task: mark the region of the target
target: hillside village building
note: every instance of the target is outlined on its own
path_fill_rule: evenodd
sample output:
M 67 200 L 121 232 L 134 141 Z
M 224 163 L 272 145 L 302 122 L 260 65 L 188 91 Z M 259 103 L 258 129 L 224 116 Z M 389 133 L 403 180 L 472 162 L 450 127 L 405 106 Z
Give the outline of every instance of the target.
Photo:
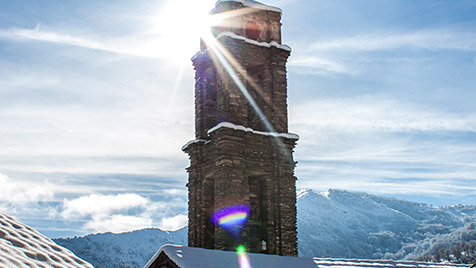
M 436 263 L 409 261 L 381 260 L 350 259 L 332 258 L 300 258 L 251 253 L 242 255 L 239 253 L 223 251 L 194 248 L 180 246 L 164 245 L 156 254 L 143 268 L 226 268 L 248 268 L 252 267 L 257 268 L 468 268 L 469 265 L 448 263 Z
M 212 27 L 213 42 L 202 41 L 201 50 L 192 59 L 195 70 L 195 139 L 181 149 L 189 155 L 190 159 L 188 188 L 189 192 L 189 246 L 211 249 L 234 250 L 238 244 L 244 244 L 249 251 L 291 256 L 297 256 L 296 199 L 293 152 L 298 136 L 288 131 L 286 63 L 292 49 L 281 43 L 281 10 L 250 0 L 219 0 L 211 13 L 225 16 L 220 24 Z M 239 241 L 224 230 L 210 222 L 213 212 L 233 204 L 247 204 L 250 209 L 250 216 Z

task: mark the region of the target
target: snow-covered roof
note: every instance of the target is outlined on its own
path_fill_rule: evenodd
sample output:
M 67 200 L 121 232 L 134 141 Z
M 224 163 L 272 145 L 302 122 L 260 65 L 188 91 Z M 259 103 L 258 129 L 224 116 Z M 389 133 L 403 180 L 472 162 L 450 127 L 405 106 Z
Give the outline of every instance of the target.
M 244 6 L 246 7 L 250 7 L 258 9 L 276 12 L 282 13 L 282 10 L 279 8 L 267 5 L 264 4 L 257 1 L 251 0 L 219 0 L 216 2 L 216 6 L 217 5 L 224 2 L 233 2 L 240 3 Z
M 422 262 L 412 261 L 385 260 L 380 260 L 352 259 L 325 258 L 324 258 L 314 258 L 314 262 L 315 262 L 318 268 L 455 268 L 468 267 L 468 265 L 463 264 L 441 263 Z
M 74 255 L 71 251 L 58 245 L 51 240 L 30 227 L 19 222 L 5 214 L 0 212 L 0 267 L 51 268 L 94 268 L 92 265 Z
M 144 267 L 145 268 L 151 268 L 161 253 L 166 254 L 168 258 L 172 260 L 178 267 L 183 268 L 240 268 L 237 253 L 232 251 L 225 251 L 204 249 L 172 245 L 164 245 Z M 312 259 L 263 254 L 247 253 L 248 258 L 249 256 L 250 267 L 261 268 L 317 268 Z
M 407 261 L 379 260 L 349 259 L 327 258 L 302 258 L 252 253 L 246 253 L 249 259 L 250 267 L 261 268 L 460 268 L 469 266 L 462 264 L 438 263 Z M 162 252 L 180 268 L 240 268 L 238 257 L 236 252 L 205 249 L 173 245 L 164 245 L 143 268 L 152 268 Z

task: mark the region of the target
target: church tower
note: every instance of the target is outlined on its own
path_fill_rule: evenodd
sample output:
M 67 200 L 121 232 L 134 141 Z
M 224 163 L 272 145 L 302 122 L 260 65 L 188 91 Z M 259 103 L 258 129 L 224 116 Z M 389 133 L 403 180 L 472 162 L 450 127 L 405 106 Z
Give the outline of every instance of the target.
M 252 0 L 219 0 L 211 13 L 223 18 L 219 24 L 212 27 L 213 41 L 202 40 L 201 50 L 192 59 L 195 70 L 195 140 L 188 142 L 182 149 L 190 158 L 188 189 L 189 193 L 189 219 L 188 240 L 189 246 L 225 250 L 235 250 L 237 245 L 244 244 L 249 251 L 290 256 L 297 256 L 296 205 L 296 178 L 294 174 L 295 163 L 292 154 L 299 136 L 288 131 L 286 63 L 292 49 L 281 43 L 281 10 Z M 210 219 L 215 211 L 235 204 L 244 204 L 250 208 L 249 217 L 240 238 L 236 239 L 221 228 L 212 224 Z

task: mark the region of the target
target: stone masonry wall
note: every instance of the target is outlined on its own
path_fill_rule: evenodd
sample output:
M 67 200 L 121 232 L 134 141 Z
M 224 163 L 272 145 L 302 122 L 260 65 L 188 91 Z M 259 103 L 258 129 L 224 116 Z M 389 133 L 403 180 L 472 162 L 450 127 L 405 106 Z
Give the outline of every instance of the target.
M 221 43 L 229 55 L 233 55 L 230 62 L 234 68 L 234 72 L 241 80 L 249 93 L 256 102 L 276 132 L 284 133 L 288 132 L 287 94 L 286 63 L 290 53 L 285 50 L 274 47 L 269 48 L 258 46 L 228 37 L 223 37 Z M 229 122 L 262 131 L 269 131 L 254 110 L 250 107 L 250 103 L 233 80 L 229 72 L 222 66 L 217 64 L 218 60 L 212 53 L 207 52 L 200 55 L 193 60 L 196 72 L 195 107 L 195 118 L 196 137 L 202 139 L 206 138 L 206 132 L 220 122 Z
M 184 148 L 190 159 L 188 188 L 189 192 L 189 246 L 215 249 L 234 250 L 238 244 L 245 244 L 249 251 L 292 256 L 297 256 L 296 201 L 296 178 L 294 174 L 295 163 L 293 159 L 293 151 L 297 140 L 292 138 L 278 138 L 226 127 L 220 128 L 208 133 L 210 129 L 222 122 L 228 122 L 258 131 L 288 133 L 286 63 L 291 51 L 268 43 L 281 44 L 281 13 L 268 10 L 248 9 L 241 13 L 242 3 L 229 1 L 219 3 L 212 13 L 240 10 L 239 15 L 225 20 L 223 25 L 215 27 L 215 37 L 226 30 L 242 37 L 224 35 L 218 38 L 220 55 L 214 54 L 214 50 L 202 42 L 201 52 L 192 59 L 195 70 L 195 136 L 197 140 Z M 248 204 L 251 210 L 251 214 L 240 241 L 233 238 L 222 229 L 211 224 L 210 219 L 213 212 L 221 208 L 236 204 Z M 233 80 L 234 75 L 243 83 L 243 89 Z M 263 251 L 260 245 L 262 240 L 266 241 L 267 249 Z M 253 107 L 252 102 L 256 103 L 264 117 Z M 225 58 L 231 68 L 222 62 L 219 58 Z
M 193 144 L 187 149 L 192 159 L 198 159 L 197 163 L 192 163 L 188 169 L 190 178 L 189 189 L 191 207 L 201 208 L 198 212 L 194 209 L 190 209 L 189 230 L 189 246 L 208 247 L 229 250 L 233 250 L 239 242 L 247 245 L 251 252 L 260 252 L 256 244 L 250 244 L 253 238 L 250 234 L 250 230 L 246 228 L 243 237 L 243 241 L 235 241 L 225 232 L 209 225 L 208 233 L 215 232 L 211 237 L 205 237 L 207 223 L 213 211 L 234 204 L 250 204 L 252 213 L 260 209 L 250 203 L 250 178 L 263 177 L 267 186 L 262 193 L 265 197 L 266 202 L 264 205 L 267 217 L 263 222 L 258 219 L 249 219 L 261 225 L 265 233 L 263 238 L 269 247 L 267 253 L 285 255 L 297 255 L 296 208 L 295 182 L 294 169 L 295 163 L 292 158 L 292 152 L 295 145 L 295 140 L 283 138 L 277 138 L 226 128 L 222 128 L 210 134 L 210 142 Z M 204 190 L 196 190 L 206 188 L 206 181 L 214 181 L 210 184 L 214 189 L 214 200 L 210 203 L 205 202 L 207 195 Z M 201 178 L 198 178 L 197 174 L 201 174 Z

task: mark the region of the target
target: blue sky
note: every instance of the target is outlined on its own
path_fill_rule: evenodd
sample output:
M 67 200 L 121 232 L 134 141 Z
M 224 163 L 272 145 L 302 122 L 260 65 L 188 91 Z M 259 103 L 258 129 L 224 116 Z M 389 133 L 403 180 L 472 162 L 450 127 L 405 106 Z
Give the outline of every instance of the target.
M 0 186 L 0 209 L 52 237 L 111 231 L 118 232 L 148 227 L 177 228 L 186 224 L 187 198 L 186 189 L 188 158 L 180 149 L 193 135 L 193 70 L 190 59 L 199 48 L 199 23 L 215 1 L 130 0 L 110 1 L 0 1 Z M 296 151 L 298 187 L 325 191 L 330 188 L 362 191 L 437 205 L 476 204 L 476 6 L 475 1 L 337 0 L 270 0 L 265 3 L 283 8 L 283 42 L 294 48 L 288 64 L 288 79 L 290 131 L 301 135 Z

